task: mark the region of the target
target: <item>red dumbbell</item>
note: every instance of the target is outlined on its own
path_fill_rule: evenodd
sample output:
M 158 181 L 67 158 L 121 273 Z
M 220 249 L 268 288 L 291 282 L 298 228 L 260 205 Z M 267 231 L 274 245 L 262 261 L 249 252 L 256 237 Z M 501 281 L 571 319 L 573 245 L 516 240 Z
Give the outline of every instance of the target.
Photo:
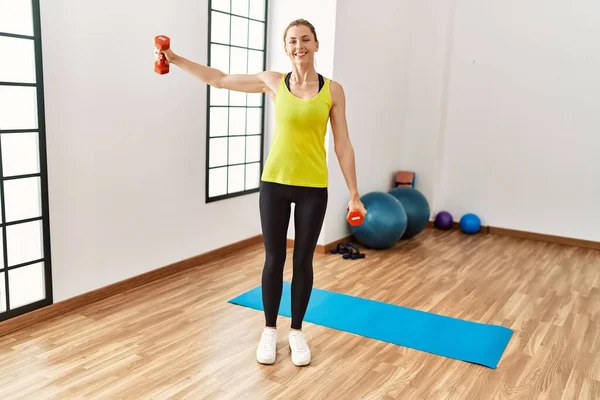
M 169 71 L 169 64 L 164 54 L 160 53 L 157 59 L 154 63 L 154 69 L 156 73 L 161 74 L 167 74 Z M 155 48 L 162 51 L 166 50 L 170 48 L 170 38 L 164 35 L 159 35 L 155 37 Z
M 364 220 L 364 216 L 363 213 L 358 210 L 354 210 L 350 212 L 349 212 L 347 216 L 347 221 L 353 226 L 358 226 L 362 224 Z

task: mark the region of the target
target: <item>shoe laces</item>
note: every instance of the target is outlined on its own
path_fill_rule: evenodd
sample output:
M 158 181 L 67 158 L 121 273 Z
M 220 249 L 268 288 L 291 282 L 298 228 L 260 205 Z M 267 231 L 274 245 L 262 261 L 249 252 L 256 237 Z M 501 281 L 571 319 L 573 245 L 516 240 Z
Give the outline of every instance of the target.
M 293 350 L 297 352 L 304 352 L 308 350 L 308 346 L 305 338 L 302 332 L 291 332 L 289 336 L 290 340 L 290 346 L 291 344 Z
M 265 330 L 262 335 L 262 341 L 263 349 L 267 350 L 271 350 L 275 348 L 276 342 L 276 334 L 274 331 L 270 333 L 270 330 Z

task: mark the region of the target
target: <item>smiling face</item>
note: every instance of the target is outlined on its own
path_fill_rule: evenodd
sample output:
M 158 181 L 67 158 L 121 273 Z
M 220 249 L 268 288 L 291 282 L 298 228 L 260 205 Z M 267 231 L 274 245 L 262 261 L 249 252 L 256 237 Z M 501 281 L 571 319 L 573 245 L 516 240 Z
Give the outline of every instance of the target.
M 304 24 L 297 24 L 289 27 L 286 32 L 284 40 L 286 53 L 290 59 L 295 64 L 310 64 L 314 63 L 314 55 L 318 50 L 319 45 L 312 27 Z

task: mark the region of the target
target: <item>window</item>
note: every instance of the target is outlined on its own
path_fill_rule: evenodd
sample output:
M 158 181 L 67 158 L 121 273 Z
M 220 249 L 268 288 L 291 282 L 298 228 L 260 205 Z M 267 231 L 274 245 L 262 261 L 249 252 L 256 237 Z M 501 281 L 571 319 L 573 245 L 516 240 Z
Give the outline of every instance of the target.
M 6 320 L 52 303 L 49 228 L 43 91 L 39 0 L 2 0 L 0 4 L 0 52 L 2 59 L 0 66 L 0 320 Z
M 245 194 L 257 192 L 263 165 L 264 115 L 265 94 L 255 93 L 250 94 L 214 88 L 208 85 L 207 94 L 206 202 L 210 202 Z M 208 65 L 230 74 L 254 74 L 264 70 L 266 61 L 267 0 L 210 0 L 209 5 Z

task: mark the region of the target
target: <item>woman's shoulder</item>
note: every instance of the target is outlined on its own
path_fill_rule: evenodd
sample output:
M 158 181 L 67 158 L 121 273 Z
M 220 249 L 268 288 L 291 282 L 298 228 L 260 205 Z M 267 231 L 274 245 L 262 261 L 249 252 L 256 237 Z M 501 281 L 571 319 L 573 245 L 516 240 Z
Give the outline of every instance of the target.
M 264 71 L 259 73 L 259 76 L 265 81 L 280 81 L 283 77 L 286 74 L 276 71 Z
M 330 83 L 329 82 L 331 97 L 334 103 L 338 101 L 343 101 L 344 97 L 345 99 L 344 89 L 341 83 L 338 81 L 323 77 L 327 80 L 328 79 Z
M 343 89 L 342 84 L 338 81 L 334 80 L 334 79 L 321 74 L 318 74 L 322 76 L 325 82 L 329 82 L 329 84 L 332 90 L 339 91 L 343 91 Z

